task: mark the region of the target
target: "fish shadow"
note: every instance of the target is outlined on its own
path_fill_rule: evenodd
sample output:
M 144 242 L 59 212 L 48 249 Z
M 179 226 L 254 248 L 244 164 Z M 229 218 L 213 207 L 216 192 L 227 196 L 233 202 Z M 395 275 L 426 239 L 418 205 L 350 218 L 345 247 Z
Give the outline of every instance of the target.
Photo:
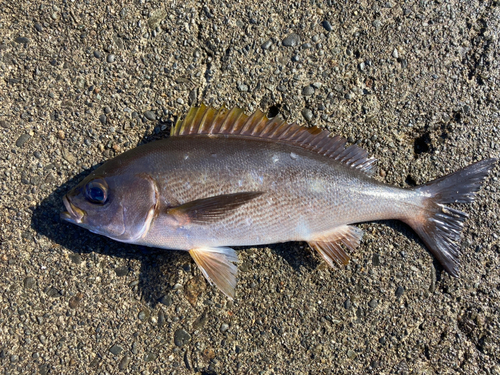
M 283 258 L 294 271 L 301 274 L 312 271 L 324 262 L 320 255 L 313 251 L 306 242 L 286 242 L 288 243 L 274 244 L 268 246 L 274 253 Z M 377 225 L 383 227 L 388 227 L 420 245 L 428 254 L 432 259 L 434 267 L 436 271 L 436 281 L 441 281 L 441 273 L 444 269 L 439 262 L 429 250 L 425 244 L 415 232 L 412 228 L 403 222 L 396 220 L 380 220 L 371 222 L 352 224 L 355 226 L 362 224 Z M 372 262 L 373 252 L 370 253 L 366 252 L 357 256 L 359 262 L 369 266 Z M 343 246 L 346 253 L 352 258 L 356 254 Z M 405 247 L 399 247 L 396 251 L 401 254 L 405 252 Z M 363 251 L 364 247 L 362 238 L 360 246 L 356 251 Z M 341 271 L 346 267 L 342 265 L 337 265 L 335 269 Z M 405 261 L 403 256 L 402 261 Z
M 312 271 L 320 265 L 322 261 L 319 255 L 314 254 L 312 250 L 306 242 L 287 242 L 283 243 L 279 243 L 266 245 L 271 251 L 280 257 L 297 273 L 301 274 Z
M 192 261 L 190 255 L 181 251 L 171 251 L 121 243 L 100 235 L 94 234 L 85 229 L 60 219 L 60 213 L 64 208 L 62 201 L 64 195 L 94 169 L 98 165 L 75 176 L 57 188 L 38 205 L 32 209 L 31 227 L 41 236 L 45 236 L 55 243 L 79 255 L 87 261 L 104 262 L 103 258 L 95 260 L 91 254 L 96 253 L 116 258 L 122 258 L 123 261 L 110 262 L 107 266 L 114 267 L 117 276 L 126 277 L 132 288 L 137 286 L 137 291 L 145 302 L 153 307 L 157 304 L 160 298 L 169 293 L 173 286 L 180 267 Z M 138 260 L 141 264 L 139 274 L 138 284 L 132 278 L 134 267 L 132 260 Z
M 441 274 L 444 269 L 442 266 L 413 229 L 408 225 L 401 221 L 397 220 L 381 220 L 377 221 L 370 222 L 370 224 L 375 224 L 388 227 L 401 234 L 402 234 L 409 239 L 415 242 L 432 258 L 433 266 L 436 271 L 436 281 L 440 282 L 441 278 Z M 397 250 L 400 254 L 405 251 L 405 247 L 401 247 Z

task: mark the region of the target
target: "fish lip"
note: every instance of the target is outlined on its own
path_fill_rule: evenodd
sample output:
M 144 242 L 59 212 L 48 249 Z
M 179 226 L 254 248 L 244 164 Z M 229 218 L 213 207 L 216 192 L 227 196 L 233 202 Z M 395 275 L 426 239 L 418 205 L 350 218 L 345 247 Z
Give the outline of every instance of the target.
M 72 205 L 67 196 L 66 194 L 63 198 L 63 203 L 67 211 L 65 211 L 61 212 L 60 217 L 63 220 L 77 224 L 81 224 L 82 220 L 85 215 L 84 211 Z

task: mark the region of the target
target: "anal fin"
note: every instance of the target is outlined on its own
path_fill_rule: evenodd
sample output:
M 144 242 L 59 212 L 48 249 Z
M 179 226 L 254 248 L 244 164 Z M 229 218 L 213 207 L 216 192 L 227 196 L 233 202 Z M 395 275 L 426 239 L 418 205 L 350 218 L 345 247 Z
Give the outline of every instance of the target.
M 358 247 L 363 234 L 362 230 L 354 226 L 347 225 L 343 225 L 337 227 L 330 231 L 321 233 L 308 242 L 311 247 L 316 250 L 329 265 L 330 267 L 334 267 L 334 263 L 339 264 L 347 265 L 349 261 L 349 257 L 344 250 L 341 245 L 342 244 L 350 250 L 353 251 Z
M 195 248 L 188 251 L 210 284 L 218 287 L 225 295 L 231 299 L 234 299 L 237 280 L 237 267 L 235 263 L 238 263 L 238 257 L 234 249 L 226 247 L 205 247 L 201 248 Z

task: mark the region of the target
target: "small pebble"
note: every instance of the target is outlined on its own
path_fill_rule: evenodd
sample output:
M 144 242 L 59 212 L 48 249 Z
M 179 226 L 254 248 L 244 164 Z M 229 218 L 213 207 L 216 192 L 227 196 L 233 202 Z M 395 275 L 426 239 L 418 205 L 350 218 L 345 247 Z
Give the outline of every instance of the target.
M 103 57 L 102 56 L 101 52 L 100 52 L 96 50 L 93 52 L 94 57 L 99 58 Z
M 30 41 L 30 39 L 25 37 L 17 37 L 15 40 L 16 43 L 21 44 L 28 44 Z
M 326 20 L 325 19 L 322 23 L 323 28 L 329 32 L 331 32 L 333 30 L 331 24 Z
M 188 103 L 189 105 L 193 105 L 196 101 L 197 97 L 197 91 L 198 90 L 195 89 L 191 90 L 188 96 Z
M 148 310 L 144 310 L 140 311 L 138 315 L 138 319 L 142 321 L 146 321 L 149 317 L 149 315 L 150 315 Z
M 247 85 L 243 84 L 239 84 L 238 87 L 237 87 L 240 92 L 246 92 L 250 89 L 249 88 Z
M 73 263 L 78 264 L 80 264 L 82 262 L 82 258 L 80 254 L 72 254 L 70 255 L 69 256 L 69 257 Z
M 189 333 L 182 329 L 177 329 L 174 334 L 174 342 L 176 346 L 181 347 L 187 343 L 191 340 L 191 336 Z
M 39 32 L 42 32 L 43 30 L 43 26 L 39 23 L 35 23 L 34 25 L 35 29 Z
M 380 29 L 382 25 L 382 22 L 379 20 L 377 19 L 373 21 L 372 24 L 376 29 Z
M 226 332 L 229 328 L 229 325 L 225 323 L 223 323 L 220 328 L 221 333 L 222 332 Z
M 160 308 L 158 312 L 158 327 L 162 327 L 166 322 L 165 315 L 163 311 L 164 310 Z
M 163 295 L 159 300 L 160 303 L 166 306 L 168 306 L 172 305 L 172 297 L 169 295 Z
M 203 312 L 201 316 L 200 316 L 193 322 L 192 327 L 195 330 L 199 330 L 197 329 L 203 328 L 208 320 L 207 311 Z
M 111 113 L 111 108 L 109 106 L 105 106 L 107 107 L 104 107 L 104 113 L 107 114 Z
M 396 297 L 398 297 L 398 298 L 402 296 L 403 295 L 405 290 L 404 287 L 400 286 L 398 286 L 395 292 Z
M 369 303 L 369 306 L 372 308 L 376 308 L 378 305 L 378 301 L 376 299 L 372 299 Z
M 270 40 L 268 40 L 262 44 L 261 47 L 262 49 L 267 50 L 271 47 L 272 43 L 272 41 Z
M 307 122 L 311 121 L 313 117 L 313 115 L 312 111 L 308 108 L 304 108 L 301 112 L 301 113 Z
M 25 143 L 31 139 L 31 135 L 27 134 L 23 134 L 17 139 L 16 144 L 16 146 L 20 148 L 23 147 Z
M 131 350 L 132 354 L 137 355 L 139 350 L 139 345 L 137 341 L 134 341 L 132 345 L 132 346 Z
M 115 272 L 117 277 L 122 277 L 127 275 L 129 271 L 129 268 L 126 266 L 121 267 L 115 268 Z
M 152 111 L 146 111 L 145 113 L 144 111 L 144 115 L 148 120 L 152 121 L 156 120 L 156 114 Z
M 23 282 L 24 288 L 27 289 L 32 289 L 35 285 L 35 279 L 32 277 L 26 277 Z
M 99 121 L 104 125 L 106 124 L 107 120 L 107 118 L 105 114 L 101 114 L 99 117 Z
M 344 308 L 346 309 L 350 309 L 352 307 L 352 303 L 351 303 L 350 299 L 346 299 L 348 300 L 345 300 L 344 304 Z
M 397 59 L 399 56 L 399 54 L 397 48 L 394 48 L 393 53 L 392 51 L 392 56 Z
M 119 370 L 124 371 L 126 370 L 130 362 L 130 358 L 128 354 L 126 354 L 121 360 L 119 363 Z
M 0 127 L 5 128 L 9 128 L 10 126 L 10 122 L 8 122 L 4 120 L 0 120 Z
M 63 130 L 58 130 L 56 134 L 56 137 L 59 139 L 64 140 L 65 138 L 65 134 Z
M 117 356 L 118 355 L 123 351 L 123 349 L 120 345 L 114 344 L 109 350 L 112 354 Z
M 110 54 L 106 57 L 108 58 L 106 59 L 108 63 L 113 63 L 115 61 L 116 57 L 114 54 Z
M 298 34 L 294 33 L 293 33 L 284 38 L 282 42 L 283 46 L 292 47 L 293 47 L 297 46 L 300 42 L 300 37 Z
M 144 356 L 144 361 L 146 362 L 150 362 L 155 360 L 157 358 L 157 354 L 153 353 L 146 353 L 145 358 Z
M 312 85 L 308 85 L 302 89 L 302 95 L 305 96 L 310 96 L 314 94 L 315 90 L 313 86 Z
M 79 305 L 84 295 L 82 294 L 84 293 L 79 292 L 74 296 L 70 298 L 69 303 L 69 307 L 72 309 L 76 309 Z

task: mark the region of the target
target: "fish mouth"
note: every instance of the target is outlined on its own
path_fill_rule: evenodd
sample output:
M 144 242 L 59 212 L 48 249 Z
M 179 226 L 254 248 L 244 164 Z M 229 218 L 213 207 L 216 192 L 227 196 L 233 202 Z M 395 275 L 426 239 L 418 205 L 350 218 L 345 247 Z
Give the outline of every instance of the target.
M 85 212 L 72 204 L 69 200 L 66 194 L 63 198 L 63 203 L 67 211 L 65 211 L 61 212 L 60 216 L 63 220 L 77 224 L 81 224 L 83 219 L 85 215 Z

